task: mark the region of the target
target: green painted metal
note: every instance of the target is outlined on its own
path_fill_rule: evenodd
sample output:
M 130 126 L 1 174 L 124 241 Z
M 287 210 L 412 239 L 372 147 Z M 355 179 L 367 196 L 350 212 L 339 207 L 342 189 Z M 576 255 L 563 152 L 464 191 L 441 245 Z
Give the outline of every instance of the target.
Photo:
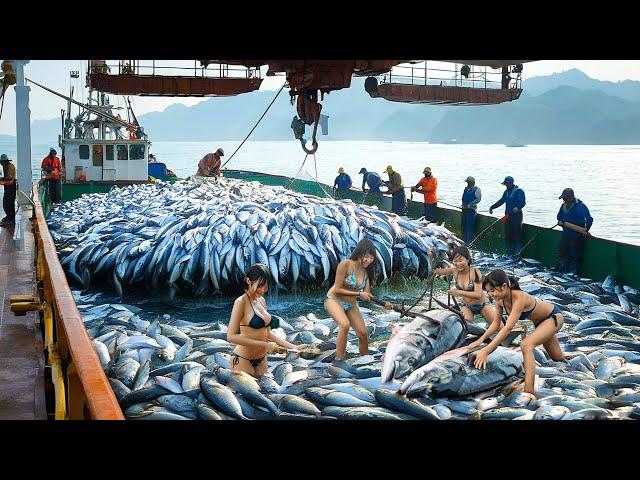
M 640 265 L 640 246 L 593 237 L 586 240 L 583 264 L 580 272 L 583 276 L 601 281 L 611 274 L 618 283 L 640 288 L 640 275 L 637 270 Z M 524 223 L 523 247 L 531 238 L 535 237 L 522 253 L 523 257 L 536 259 L 549 267 L 556 265 L 561 234 L 559 226 L 555 229 Z M 312 181 L 296 179 L 292 182 L 291 178 L 263 173 L 237 170 L 225 170 L 223 175 L 248 181 L 257 181 L 266 185 L 284 186 L 301 193 L 323 197 L 332 192 L 330 186 Z M 487 253 L 504 253 L 504 222 L 498 222 L 474 243 L 474 247 Z M 342 198 L 348 198 L 359 204 L 374 205 L 383 210 L 391 211 L 391 197 L 383 194 L 365 194 L 360 191 L 352 190 L 342 195 Z M 437 207 L 437 221 L 461 237 L 461 212 L 451 208 Z M 423 217 L 424 207 L 422 202 L 408 199 L 407 215 L 411 218 Z M 475 227 L 476 235 L 496 222 L 496 217 L 478 214 Z M 555 212 L 552 213 L 549 227 L 554 223 Z

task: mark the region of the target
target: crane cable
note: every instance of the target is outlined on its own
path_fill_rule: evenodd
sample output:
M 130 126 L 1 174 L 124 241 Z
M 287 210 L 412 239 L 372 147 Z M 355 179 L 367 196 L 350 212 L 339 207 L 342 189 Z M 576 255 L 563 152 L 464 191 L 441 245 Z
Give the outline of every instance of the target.
M 271 102 L 250 131 L 241 143 L 227 160 L 221 165 L 220 169 L 222 169 L 235 155 L 243 145 L 259 124 L 271 107 L 286 85 L 286 82 L 285 82 L 275 96 Z M 306 161 L 306 156 L 305 159 Z

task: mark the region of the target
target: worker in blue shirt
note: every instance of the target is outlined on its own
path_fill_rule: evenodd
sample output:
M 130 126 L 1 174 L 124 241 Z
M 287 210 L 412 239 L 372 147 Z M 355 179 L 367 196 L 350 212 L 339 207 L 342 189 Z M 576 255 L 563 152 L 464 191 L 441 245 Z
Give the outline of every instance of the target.
M 521 249 L 522 235 L 522 227 L 523 217 L 522 208 L 526 205 L 525 192 L 514 184 L 514 178 L 508 175 L 502 183 L 505 187 L 505 191 L 501 199 L 495 203 L 490 208 L 490 214 L 492 214 L 494 209 L 505 203 L 505 214 L 507 218 L 505 224 L 505 239 L 506 253 L 511 256 L 519 254 Z
M 338 171 L 338 175 L 334 181 L 333 189 L 335 198 L 344 198 L 346 192 L 350 189 L 352 185 L 352 181 L 349 175 L 345 173 L 344 167 L 340 167 Z
M 562 226 L 563 230 L 559 250 L 558 269 L 562 272 L 577 275 L 581 264 L 583 251 L 586 237 L 590 236 L 589 230 L 594 222 L 587 207 L 581 200 L 575 198 L 573 189 L 569 188 L 565 188 L 559 198 L 564 201 L 560 208 L 557 215 L 558 225 Z
M 363 192 L 367 193 L 366 186 L 368 185 L 369 189 L 369 193 L 381 193 L 380 187 L 383 183 L 378 173 L 368 171 L 363 166 L 359 173 L 363 175 L 362 188 Z
M 477 212 L 477 206 L 482 197 L 480 188 L 475 185 L 475 178 L 469 175 L 466 179 L 467 187 L 464 189 L 461 201 L 461 207 L 462 213 L 461 217 L 462 223 L 463 239 L 465 243 L 469 243 L 473 240 L 475 223 Z

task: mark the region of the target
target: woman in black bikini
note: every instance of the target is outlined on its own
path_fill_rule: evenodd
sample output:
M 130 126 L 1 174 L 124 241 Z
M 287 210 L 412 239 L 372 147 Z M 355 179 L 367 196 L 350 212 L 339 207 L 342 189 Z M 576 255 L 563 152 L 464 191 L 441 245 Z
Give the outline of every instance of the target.
M 477 352 L 474 364 L 476 368 L 485 368 L 488 355 L 506 339 L 518 320 L 530 319 L 534 325 L 534 331 L 521 341 L 520 346 L 523 355 L 525 375 L 525 381 L 524 392 L 534 394 L 535 370 L 535 359 L 533 351 L 536 346 L 541 344 L 554 361 L 561 361 L 565 360 L 556 335 L 563 325 L 564 321 L 559 308 L 555 305 L 546 301 L 539 301 L 531 295 L 521 290 L 516 277 L 508 276 L 502 269 L 496 269 L 489 273 L 483 280 L 483 287 L 491 297 L 496 300 L 496 313 L 494 321 L 480 338 L 471 344 L 468 348 L 473 348 L 480 345 L 495 332 L 500 330 L 489 344 Z M 503 308 L 507 316 L 504 327 L 500 329 Z
M 475 314 L 481 314 L 489 326 L 493 321 L 494 309 L 490 304 L 488 298 L 482 289 L 482 276 L 479 270 L 471 267 L 471 258 L 469 250 L 466 246 L 459 246 L 454 249 L 452 254 L 453 268 L 436 268 L 434 271 L 436 275 L 455 275 L 456 287 L 447 291 L 450 296 L 460 296 L 463 303 L 461 309 L 466 321 L 471 322 Z
M 267 371 L 267 354 L 277 352 L 283 348 L 290 349 L 300 349 L 307 345 L 294 345 L 277 337 L 270 329 L 278 327 L 279 322 L 268 313 L 263 295 L 268 291 L 270 276 L 268 268 L 263 264 L 255 264 L 250 266 L 245 275 L 246 292 L 235 300 L 231 314 L 227 336 L 228 342 L 238 345 L 234 350 L 233 365 L 233 371 L 242 371 L 257 377 L 264 375 Z

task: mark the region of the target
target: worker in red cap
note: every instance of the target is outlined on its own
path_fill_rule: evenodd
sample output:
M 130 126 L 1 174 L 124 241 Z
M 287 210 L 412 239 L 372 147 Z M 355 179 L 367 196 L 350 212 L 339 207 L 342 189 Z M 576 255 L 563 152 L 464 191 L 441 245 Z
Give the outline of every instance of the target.
M 221 157 L 224 156 L 224 152 L 222 148 L 218 148 L 216 152 L 207 154 L 199 161 L 198 165 L 197 176 L 220 176 L 221 161 Z

